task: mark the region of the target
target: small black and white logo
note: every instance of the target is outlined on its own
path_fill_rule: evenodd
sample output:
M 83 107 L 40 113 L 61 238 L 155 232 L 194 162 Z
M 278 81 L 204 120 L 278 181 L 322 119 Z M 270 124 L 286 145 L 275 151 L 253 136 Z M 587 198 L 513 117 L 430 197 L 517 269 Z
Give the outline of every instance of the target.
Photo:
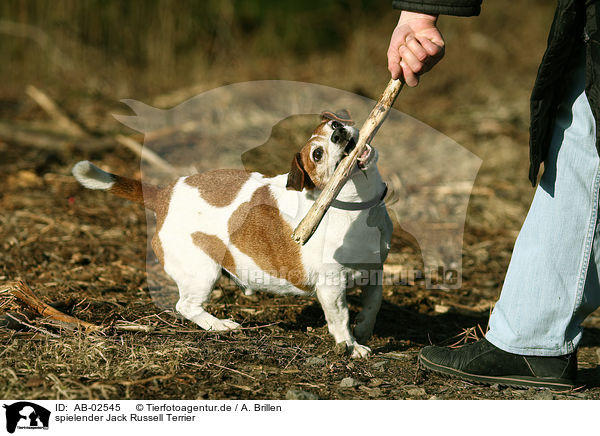
M 16 429 L 25 429 L 29 430 L 38 429 L 48 429 L 51 412 L 43 407 L 31 402 L 21 401 L 23 402 L 17 402 L 10 405 L 4 405 L 6 417 L 6 428 L 9 433 L 14 433 Z

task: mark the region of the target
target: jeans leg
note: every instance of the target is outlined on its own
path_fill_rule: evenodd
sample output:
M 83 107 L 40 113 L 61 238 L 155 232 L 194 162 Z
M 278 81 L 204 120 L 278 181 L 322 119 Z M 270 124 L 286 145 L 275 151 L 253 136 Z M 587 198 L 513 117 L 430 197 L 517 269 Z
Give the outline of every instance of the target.
M 486 336 L 489 341 L 505 351 L 525 355 L 553 356 L 567 354 L 575 350 L 581 338 L 580 322 L 600 304 L 600 288 L 598 274 L 600 262 L 600 237 L 596 237 L 600 181 L 599 159 L 596 147 L 595 123 L 584 89 L 585 75 L 583 63 L 571 76 L 571 87 L 559 108 L 549 154 L 545 164 L 544 172 L 525 222 L 517 239 L 500 297 L 490 317 L 490 329 Z

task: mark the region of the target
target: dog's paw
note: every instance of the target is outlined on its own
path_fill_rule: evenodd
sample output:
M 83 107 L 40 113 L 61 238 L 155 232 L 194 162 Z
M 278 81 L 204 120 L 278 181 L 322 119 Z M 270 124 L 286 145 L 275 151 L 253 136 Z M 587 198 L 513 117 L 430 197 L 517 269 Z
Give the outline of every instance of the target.
M 369 347 L 362 345 L 358 343 L 354 343 L 352 350 L 351 358 L 368 358 L 372 351 Z
M 241 325 L 232 320 L 228 319 L 215 319 L 211 324 L 211 326 L 206 330 L 211 331 L 227 331 L 236 329 L 240 327 L 241 327 Z

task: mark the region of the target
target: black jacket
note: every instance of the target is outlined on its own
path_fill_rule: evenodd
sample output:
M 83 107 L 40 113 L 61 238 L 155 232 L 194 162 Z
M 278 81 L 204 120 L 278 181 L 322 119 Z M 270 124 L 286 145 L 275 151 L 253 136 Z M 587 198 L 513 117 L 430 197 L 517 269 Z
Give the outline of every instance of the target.
M 531 97 L 530 152 L 530 163 L 529 180 L 535 185 L 541 163 L 546 158 L 553 130 L 553 124 L 564 89 L 565 76 L 569 69 L 577 51 L 586 48 L 586 92 L 597 126 L 599 121 L 600 111 L 600 81 L 595 79 L 600 75 L 600 0 L 558 0 L 557 8 L 548 38 L 548 45 L 540 66 Z M 468 16 L 478 14 L 480 10 L 481 0 L 393 0 L 393 8 L 423 13 Z M 597 129 L 597 149 L 600 143 L 599 129 Z
M 469 16 L 478 15 L 480 11 L 481 0 L 392 0 L 393 8 L 414 12 L 428 13 L 433 15 L 437 14 L 463 16 Z

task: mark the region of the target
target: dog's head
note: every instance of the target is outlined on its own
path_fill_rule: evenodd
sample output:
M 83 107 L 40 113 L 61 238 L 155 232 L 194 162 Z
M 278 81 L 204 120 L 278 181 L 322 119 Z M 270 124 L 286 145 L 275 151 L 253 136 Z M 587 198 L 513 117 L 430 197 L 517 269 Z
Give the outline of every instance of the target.
M 323 189 L 330 179 L 341 160 L 353 150 L 359 135 L 359 130 L 353 127 L 354 122 L 346 110 L 342 110 L 337 113 L 325 112 L 321 113 L 321 122 L 313 132 L 311 137 L 300 151 L 294 156 L 286 185 L 287 189 L 301 191 L 305 189 Z M 360 157 L 358 163 L 359 169 L 367 169 L 373 161 L 376 154 L 371 147 L 367 145 L 367 149 Z

